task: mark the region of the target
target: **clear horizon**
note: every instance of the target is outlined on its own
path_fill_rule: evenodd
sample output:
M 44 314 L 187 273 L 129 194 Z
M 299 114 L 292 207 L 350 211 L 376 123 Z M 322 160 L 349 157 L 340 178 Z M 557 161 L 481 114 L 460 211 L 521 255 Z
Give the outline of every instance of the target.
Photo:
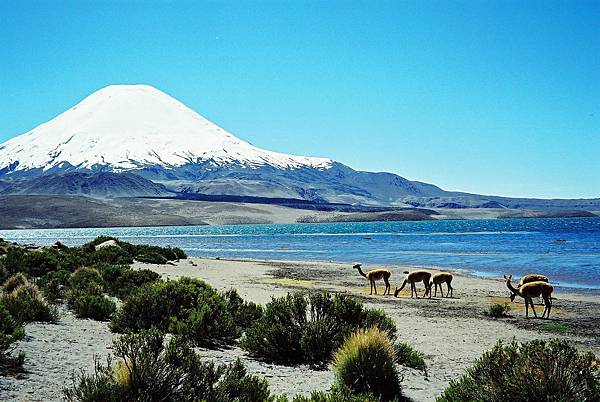
M 0 34 L 6 39 L 0 51 L 0 143 L 50 120 L 105 85 L 135 83 L 154 85 L 231 133 L 262 148 L 285 153 L 332 158 L 358 170 L 388 171 L 410 179 L 434 184 L 446 190 L 517 197 L 558 198 L 599 198 L 600 192 L 600 40 L 597 23 L 600 18 L 600 3 L 588 1 L 558 2 L 376 2 L 278 2 L 144 3 L 107 2 L 103 3 L 50 2 L 3 2 L 0 6 Z

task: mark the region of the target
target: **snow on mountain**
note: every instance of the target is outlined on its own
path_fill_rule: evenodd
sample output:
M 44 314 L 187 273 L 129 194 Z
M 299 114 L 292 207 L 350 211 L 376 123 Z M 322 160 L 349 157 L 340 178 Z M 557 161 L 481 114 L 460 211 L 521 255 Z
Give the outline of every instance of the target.
M 296 156 L 267 151 L 256 147 L 227 132 L 168 95 L 151 86 L 145 85 L 111 85 L 96 92 L 54 119 L 0 145 L 0 173 L 7 173 L 38 169 L 44 172 L 70 165 L 79 170 L 110 170 L 116 172 L 134 170 L 150 166 L 159 166 L 166 169 L 185 165 L 209 163 L 218 167 L 233 164 L 249 168 L 268 166 L 278 169 L 312 168 L 321 170 L 330 168 L 333 163 L 331 159 Z

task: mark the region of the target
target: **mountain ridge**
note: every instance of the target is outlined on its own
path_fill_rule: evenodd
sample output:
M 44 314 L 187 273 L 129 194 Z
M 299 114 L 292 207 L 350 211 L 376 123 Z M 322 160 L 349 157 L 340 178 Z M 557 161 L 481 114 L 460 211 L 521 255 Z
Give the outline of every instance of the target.
M 61 114 L 29 131 L 0 145 L 0 194 L 68 194 L 103 198 L 110 197 L 163 195 L 167 193 L 248 196 L 302 199 L 313 202 L 392 207 L 459 208 L 512 208 L 526 205 L 544 209 L 559 208 L 600 209 L 600 199 L 584 200 L 543 200 L 490 196 L 446 191 L 432 184 L 408 180 L 393 173 L 357 171 L 333 159 L 291 155 L 261 149 L 234 136 L 170 96 L 149 85 L 112 85 L 95 92 Z M 122 176 L 101 176 L 108 173 Z

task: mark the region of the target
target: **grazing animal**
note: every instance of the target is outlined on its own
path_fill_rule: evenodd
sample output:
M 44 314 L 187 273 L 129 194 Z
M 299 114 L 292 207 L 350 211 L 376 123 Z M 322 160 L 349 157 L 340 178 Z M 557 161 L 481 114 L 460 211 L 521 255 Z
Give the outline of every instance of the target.
M 431 298 L 430 287 L 429 283 L 431 278 L 431 273 L 427 271 L 422 270 L 413 271 L 411 272 L 407 271 L 403 272 L 407 275 L 401 287 L 400 288 L 396 288 L 394 297 L 397 297 L 400 291 L 405 287 L 408 282 L 411 286 L 411 299 L 413 296 L 413 292 L 418 299 L 418 295 L 416 287 L 416 283 L 422 281 L 425 286 L 425 292 L 423 296 L 424 297 L 429 293 Z
M 377 295 L 377 290 L 375 280 L 383 280 L 385 284 L 385 288 L 384 295 L 388 294 L 389 295 L 391 291 L 391 286 L 389 282 L 389 279 L 391 275 L 391 271 L 384 269 L 375 269 L 364 273 L 361 268 L 362 264 L 357 264 L 352 267 L 357 269 L 360 275 L 361 275 L 369 280 L 371 289 L 370 294 L 372 295 L 374 289 Z
M 447 292 L 446 297 L 453 297 L 453 289 L 451 284 L 453 277 L 452 273 L 446 272 L 441 272 L 433 275 L 432 280 L 429 284 L 429 292 L 431 297 L 431 286 L 435 284 L 435 292 L 434 296 L 437 297 L 437 291 L 438 285 L 443 298 L 443 291 L 442 284 L 445 283 L 447 284 Z
M 504 275 L 507 287 L 513 294 L 524 298 L 526 310 L 526 318 L 528 318 L 528 304 L 530 305 L 536 319 L 537 317 L 532 299 L 533 297 L 537 297 L 541 295 L 544 301 L 545 308 L 541 318 L 543 319 L 547 314 L 547 318 L 549 318 L 552 304 L 551 299 L 551 295 L 553 291 L 553 286 L 547 282 L 539 281 L 526 283 L 521 286 L 522 287 L 516 288 L 511 284 L 512 276 L 507 277 Z
M 527 274 L 522 277 L 517 285 L 517 288 L 519 288 L 524 284 L 532 282 L 540 281 L 549 283 L 549 279 L 545 276 L 540 274 Z M 511 292 L 510 298 L 511 302 L 513 302 L 516 296 L 515 294 Z M 512 278 L 512 274 L 510 277 Z

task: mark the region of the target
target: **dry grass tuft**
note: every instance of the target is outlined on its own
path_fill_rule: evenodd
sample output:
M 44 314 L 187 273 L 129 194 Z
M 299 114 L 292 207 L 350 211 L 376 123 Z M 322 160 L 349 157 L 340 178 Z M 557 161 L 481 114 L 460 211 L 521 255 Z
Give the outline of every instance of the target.
M 376 327 L 367 329 L 361 329 L 352 334 L 334 354 L 334 368 L 339 385 L 349 387 L 355 394 L 372 394 L 384 400 L 392 400 L 401 396 L 400 379 L 394 363 L 396 359 L 395 349 L 387 334 Z

